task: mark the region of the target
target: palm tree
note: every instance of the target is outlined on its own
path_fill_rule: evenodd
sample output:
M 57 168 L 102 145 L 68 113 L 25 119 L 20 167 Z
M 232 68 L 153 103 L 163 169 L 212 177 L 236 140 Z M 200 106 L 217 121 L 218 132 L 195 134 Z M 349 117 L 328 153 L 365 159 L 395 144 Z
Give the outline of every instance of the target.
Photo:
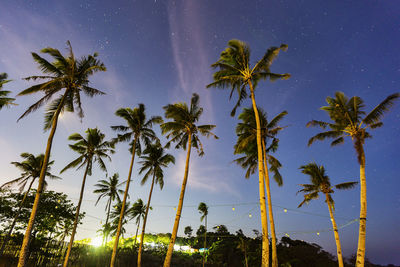
M 260 108 L 258 108 L 258 112 L 260 120 L 261 138 L 263 157 L 263 168 L 264 178 L 267 194 L 269 219 L 271 231 L 272 256 L 277 254 L 276 247 L 277 241 L 273 214 L 271 194 L 267 161 L 270 165 L 270 171 L 274 173 L 274 178 L 279 187 L 283 185 L 282 177 L 279 172 L 279 168 L 281 168 L 281 163 L 274 157 L 269 152 L 275 152 L 278 148 L 279 139 L 275 136 L 284 128 L 277 125 L 287 115 L 287 111 L 283 111 L 268 122 L 266 113 Z M 237 117 L 243 122 L 237 123 L 236 132 L 238 139 L 234 147 L 234 154 L 244 154 L 246 155 L 235 160 L 242 168 L 247 169 L 246 178 L 250 178 L 250 174 L 253 174 L 257 168 L 257 125 L 253 110 L 250 108 L 244 108 L 242 113 Z M 266 260 L 269 261 L 269 255 Z M 265 148 L 267 144 L 269 148 Z
M 203 267 L 204 267 L 205 261 L 206 244 L 207 226 L 208 207 L 209 208 L 206 204 L 207 203 L 202 202 L 200 204 L 199 202 L 198 210 L 201 215 L 200 220 L 203 221 L 204 219 L 205 223 L 204 241 L 204 245 L 203 262 Z
M 141 262 L 143 243 L 145 233 L 145 229 L 147 220 L 148 212 L 150 205 L 153 189 L 155 183 L 159 185 L 161 190 L 162 190 L 164 183 L 164 177 L 163 168 L 166 168 L 171 163 L 175 164 L 175 158 L 170 154 L 165 153 L 164 149 L 159 142 L 153 144 L 149 144 L 143 152 L 144 156 L 141 156 L 142 161 L 139 163 L 143 165 L 140 169 L 139 174 L 145 173 L 143 179 L 142 177 L 141 185 L 144 185 L 150 176 L 152 176 L 152 181 L 148 200 L 144 218 L 142 227 L 142 231 L 139 248 L 137 266 L 139 267 L 141 266 Z
M 344 141 L 344 137 L 351 137 L 355 149 L 357 154 L 357 158 L 360 165 L 360 207 L 359 230 L 357 257 L 356 267 L 364 266 L 365 254 L 366 221 L 367 207 L 366 187 L 365 162 L 365 154 L 363 146 L 366 138 L 372 137 L 367 130 L 377 128 L 383 126 L 382 120 L 384 113 L 389 111 L 395 100 L 400 97 L 400 93 L 396 93 L 389 96 L 366 115 L 363 109 L 365 105 L 361 97 L 355 96 L 349 99 L 341 92 L 336 92 L 334 98 L 330 97 L 325 98 L 328 105 L 320 108 L 327 112 L 332 121 L 332 123 L 314 120 L 307 123 L 307 127 L 312 126 L 318 126 L 324 129 L 329 128 L 329 130 L 318 134 L 311 138 L 308 143 L 309 147 L 315 140 L 324 140 L 328 138 L 333 138 L 331 146 L 342 144 Z
M 144 219 L 147 207 L 143 202 L 143 200 L 139 198 L 132 206 L 128 211 L 128 216 L 129 214 L 130 219 L 136 219 L 137 230 L 136 230 L 134 246 L 136 246 L 137 239 L 139 227 L 141 219 Z M 150 209 L 152 209 L 151 206 Z
M 79 117 L 83 117 L 80 94 L 81 90 L 86 95 L 90 97 L 104 93 L 94 88 L 89 86 L 89 77 L 99 71 L 105 71 L 106 69 L 103 63 L 97 59 L 97 53 L 77 59 L 74 56 L 70 42 L 68 40 L 69 55 L 65 58 L 57 49 L 51 48 L 45 48 L 40 51 L 43 53 L 48 54 L 54 58 L 53 64 L 43 58 L 36 53 L 32 53 L 34 60 L 38 63 L 40 68 L 45 75 L 41 76 L 31 76 L 24 79 L 29 80 L 45 80 L 43 83 L 37 84 L 30 87 L 19 93 L 18 96 L 33 94 L 42 91 L 45 95 L 29 108 L 19 119 L 38 109 L 43 105 L 51 100 L 54 96 L 59 95 L 49 104 L 45 117 L 45 130 L 50 129 L 50 133 L 48 138 L 44 160 L 39 179 L 39 183 L 28 225 L 25 234 L 19 257 L 18 267 L 25 266 L 28 253 L 28 247 L 39 203 L 40 196 L 42 192 L 53 139 L 57 126 L 58 119 L 60 114 L 65 111 L 73 112 L 77 109 Z
M 330 179 L 327 175 L 323 166 L 319 166 L 315 163 L 309 163 L 309 164 L 301 166 L 302 173 L 309 175 L 310 180 L 311 184 L 299 184 L 304 188 L 297 192 L 304 192 L 304 199 L 298 207 L 301 207 L 304 203 L 308 203 L 310 201 L 319 197 L 319 192 L 325 195 L 327 205 L 328 205 L 330 216 L 332 223 L 337 249 L 338 263 L 339 267 L 343 267 L 344 266 L 338 230 L 334 216 L 334 202 L 331 195 L 335 191 L 333 191 L 331 186 Z M 353 188 L 359 182 L 348 182 L 335 185 L 335 188 L 340 190 Z
M 112 202 L 116 200 L 117 199 L 120 203 L 120 197 L 119 195 L 123 193 L 123 190 L 119 189 L 119 187 L 124 183 L 119 183 L 119 174 L 114 172 L 113 176 L 109 176 L 107 180 L 100 180 L 99 183 L 95 184 L 95 187 L 98 187 L 92 192 L 100 195 L 99 196 L 95 204 L 96 206 L 102 197 L 108 197 L 108 200 L 105 209 L 107 213 L 106 220 L 105 224 L 108 224 Z M 106 235 L 104 236 L 103 237 L 103 241 L 107 242 L 107 240 L 108 236 Z
M 269 48 L 261 59 L 252 67 L 250 67 L 250 48 L 248 44 L 239 40 L 230 40 L 226 49 L 222 52 L 218 61 L 210 66 L 220 69 L 213 74 L 214 82 L 206 86 L 207 88 L 214 87 L 231 89 L 230 98 L 235 90 L 238 92 L 238 100 L 231 113 L 231 116 L 234 116 L 237 108 L 249 95 L 247 89 L 249 87 L 253 110 L 256 118 L 257 132 L 257 146 L 258 164 L 259 178 L 260 206 L 263 236 L 262 251 L 262 266 L 268 266 L 268 250 L 269 242 L 267 236 L 268 232 L 265 204 L 265 192 L 263 178 L 263 163 L 261 137 L 260 121 L 255 98 L 255 89 L 260 79 L 268 79 L 272 80 L 281 79 L 287 79 L 291 76 L 288 74 L 276 74 L 271 72 L 270 68 L 274 60 L 281 50 L 286 50 L 288 46 L 283 44 L 279 47 L 273 47 Z M 272 254 L 272 267 L 278 267 L 277 255 Z
M 237 232 L 236 230 L 237 237 L 240 239 L 237 242 L 237 248 L 241 250 L 244 254 L 245 262 L 245 267 L 248 267 L 247 251 L 248 245 L 249 247 L 248 242 L 246 236 L 244 235 L 242 230 L 240 228 Z
M 114 130 L 122 133 L 115 138 L 115 142 L 125 142 L 130 141 L 130 151 L 132 155 L 131 160 L 128 177 L 126 182 L 126 186 L 122 203 L 122 207 L 115 239 L 113 249 L 110 266 L 114 267 L 120 234 L 120 230 L 122 226 L 123 219 L 126 208 L 125 205 L 128 194 L 131 178 L 135 155 L 136 153 L 141 154 L 141 145 L 140 140 L 142 140 L 146 145 L 157 138 L 152 128 L 153 124 L 162 122 L 162 118 L 159 116 L 152 117 L 148 120 L 146 120 L 145 108 L 144 104 L 139 104 L 138 107 L 133 109 L 129 108 L 121 108 L 116 111 L 116 115 L 126 120 L 127 126 L 123 125 L 110 127 Z
M 111 159 L 108 153 L 114 153 L 113 149 L 114 145 L 112 142 L 104 141 L 105 136 L 99 129 L 95 128 L 94 129 L 88 128 L 85 133 L 87 133 L 85 137 L 77 133 L 70 135 L 68 139 L 77 142 L 68 146 L 73 150 L 81 155 L 61 170 L 61 173 L 71 168 L 75 168 L 79 169 L 86 165 L 82 182 L 79 199 L 76 211 L 74 224 L 63 266 L 67 267 L 70 254 L 74 240 L 79 217 L 80 209 L 83 198 L 84 191 L 87 175 L 91 176 L 92 172 L 93 162 L 97 162 L 101 170 L 107 171 L 103 158 Z
M 188 237 L 186 238 L 190 238 L 192 234 L 193 230 L 191 226 L 186 226 L 184 229 L 184 234 Z
M 8 76 L 6 73 L 0 73 L 0 111 L 3 107 L 7 107 L 11 105 L 16 105 L 16 104 L 12 102 L 16 99 L 7 97 L 11 92 L 9 91 L 2 90 L 4 84 L 5 84 L 11 81 L 12 80 L 7 80 Z
M 111 225 L 110 230 L 111 236 L 116 236 L 118 230 L 122 236 L 125 234 L 126 230 L 123 226 L 128 223 L 129 213 L 129 211 L 131 208 L 130 202 L 128 200 L 125 204 L 125 207 L 123 220 L 121 224 L 121 227 L 119 227 L 120 223 L 120 216 L 122 209 L 123 204 L 120 200 L 115 206 L 114 204 L 114 208 L 111 212 L 110 217 L 111 221 Z
M 172 142 L 176 143 L 175 149 L 182 148 L 187 151 L 184 176 L 180 194 L 179 202 L 171 238 L 168 248 L 168 251 L 164 263 L 164 267 L 169 267 L 171 262 L 172 254 L 176 238 L 180 220 L 186 186 L 188 178 L 189 164 L 191 149 L 193 147 L 197 149 L 199 156 L 204 155 L 203 147 L 198 134 L 208 137 L 212 136 L 217 139 L 219 138 L 211 132 L 216 126 L 214 125 L 204 125 L 198 126 L 196 125 L 203 111 L 203 108 L 199 107 L 199 97 L 196 93 L 192 95 L 190 107 L 185 103 L 180 103 L 170 104 L 164 107 L 165 113 L 165 117 L 173 121 L 166 122 L 161 125 L 162 134 L 167 134 L 168 142 L 165 147 L 169 147 Z
M 42 153 L 37 156 L 29 153 L 23 153 L 20 155 L 24 160 L 21 162 L 10 162 L 16 167 L 22 171 L 21 176 L 17 178 L 3 184 L 0 189 L 8 188 L 15 184 L 18 184 L 20 193 L 22 192 L 29 180 L 31 180 L 27 189 L 19 205 L 18 209 L 0 249 L 0 257 L 2 256 L 6 245 L 11 236 L 13 230 L 20 214 L 20 212 L 26 199 L 28 194 L 30 191 L 35 180 L 40 176 L 40 172 L 43 164 L 44 156 Z M 52 179 L 61 179 L 61 178 L 50 173 L 51 165 L 55 162 L 51 160 L 48 164 L 47 169 L 46 176 Z M 47 186 L 46 180 L 43 188 Z
M 106 248 L 107 244 L 107 238 L 110 236 L 112 229 L 113 231 L 112 226 L 110 222 L 109 222 L 102 224 L 100 229 L 96 231 L 99 233 L 103 236 L 103 244 Z M 105 241 L 104 243 L 104 239 L 105 237 Z M 111 214 L 110 215 L 111 217 Z

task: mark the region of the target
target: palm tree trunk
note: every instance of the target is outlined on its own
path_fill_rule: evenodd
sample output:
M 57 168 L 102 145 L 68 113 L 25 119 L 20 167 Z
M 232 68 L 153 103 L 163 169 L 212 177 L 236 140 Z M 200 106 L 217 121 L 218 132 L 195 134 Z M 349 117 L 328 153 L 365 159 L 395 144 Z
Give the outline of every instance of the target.
M 141 216 L 139 213 L 139 217 L 137 227 L 135 238 L 134 246 L 136 246 L 137 240 L 138 231 L 140 224 L 140 216 Z
M 108 223 L 110 211 L 111 205 L 111 197 L 110 197 L 107 203 L 107 211 L 106 222 L 105 221 L 106 228 Z M 106 246 L 108 238 L 108 234 L 105 234 L 107 235 L 103 236 L 103 242 L 104 246 Z
M 121 233 L 122 223 L 124 215 L 126 202 L 128 194 L 129 186 L 130 185 L 132 172 L 134 161 L 136 150 L 136 144 L 138 140 L 138 136 L 135 136 L 134 142 L 132 146 L 132 155 L 129 172 L 123 199 L 119 221 L 117 230 L 114 243 L 112 255 L 111 260 L 110 267 L 114 267 L 116 258 L 117 248 L 118 250 L 119 237 Z
M 189 132 L 188 142 L 187 144 L 188 148 L 187 151 L 187 155 L 185 167 L 185 171 L 182 185 L 180 195 L 178 207 L 176 215 L 174 224 L 171 238 L 165 260 L 163 266 L 164 267 L 170 267 L 172 256 L 174 246 L 177 235 L 182 209 L 184 198 L 185 191 L 188 178 L 189 166 L 189 162 L 192 143 L 191 144 L 192 137 L 192 133 Z
M 142 255 L 143 243 L 145 233 L 145 229 L 147 220 L 148 212 L 150 205 L 152 195 L 155 179 L 155 174 L 153 174 L 153 177 L 149 195 L 149 197 L 146 208 L 145 215 L 143 222 L 142 228 L 142 232 L 140 240 L 138 255 L 137 263 L 137 267 L 141 267 L 141 259 Z
M 262 140 L 262 145 L 264 160 L 265 181 L 267 194 L 268 208 L 269 215 L 269 219 L 271 231 L 271 235 L 272 255 L 272 267 L 278 267 L 277 250 L 276 246 L 277 242 L 273 213 L 272 206 L 272 202 L 270 186 L 269 174 L 267 162 L 266 147 L 265 142 L 266 141 Z
M 365 154 L 362 144 L 361 149 L 360 155 L 361 153 L 360 176 L 360 209 L 359 228 L 358 247 L 357 254 L 356 267 L 364 267 L 365 253 L 366 228 L 367 205 L 366 187 L 365 164 Z
M 4 240 L 0 249 L 0 257 L 3 255 L 6 245 L 11 237 L 12 232 L 14 228 L 18 218 L 20 214 L 20 212 L 25 201 L 30 190 L 31 189 L 34 182 L 37 177 L 33 178 L 26 192 L 25 193 L 23 198 L 20 203 L 19 207 L 11 225 L 9 231 L 6 236 Z
M 262 152 L 261 135 L 261 129 L 259 115 L 257 107 L 252 83 L 249 80 L 249 88 L 250 86 L 252 104 L 255 116 L 257 129 L 257 145 L 258 159 L 259 181 L 259 187 L 260 205 L 261 219 L 263 236 L 262 237 L 262 258 L 261 265 L 262 267 L 269 266 L 269 262 L 267 261 L 269 252 L 268 227 L 266 212 L 265 186 L 264 181 L 263 156 Z
M 29 249 L 30 238 L 34 223 L 37 211 L 39 204 L 41 194 L 43 190 L 48 163 L 49 161 L 52 144 L 53 139 L 56 131 L 58 119 L 60 113 L 65 101 L 66 94 L 68 90 L 67 88 L 64 94 L 58 107 L 54 115 L 52 125 L 48 139 L 44 158 L 42 167 L 39 178 L 38 187 L 36 194 L 29 221 L 26 230 L 20 252 L 18 263 L 18 267 L 24 267 L 26 263 Z
M 245 241 L 243 241 L 244 243 L 244 250 L 245 262 L 245 266 L 248 267 L 247 251 L 247 250 Z
M 206 248 L 206 244 L 207 228 L 207 214 L 205 217 L 205 226 L 204 241 L 204 250 L 202 260 L 203 260 L 202 265 L 204 267 L 205 263 L 205 258 Z
M 90 163 L 92 159 L 90 158 L 89 157 L 87 164 L 83 178 L 81 188 L 80 195 L 78 203 L 74 221 L 73 228 L 71 235 L 70 240 L 65 258 L 64 260 L 63 267 L 67 267 L 69 258 L 73 244 L 79 218 L 80 209 L 83 198 L 84 191 L 87 175 L 89 168 Z
M 334 232 L 334 235 L 337 248 L 338 264 L 339 267 L 343 267 L 344 266 L 343 261 L 341 246 L 339 236 L 337 227 L 332 208 L 332 204 L 329 199 L 329 196 L 326 192 L 326 201 L 328 205 L 330 215 Z

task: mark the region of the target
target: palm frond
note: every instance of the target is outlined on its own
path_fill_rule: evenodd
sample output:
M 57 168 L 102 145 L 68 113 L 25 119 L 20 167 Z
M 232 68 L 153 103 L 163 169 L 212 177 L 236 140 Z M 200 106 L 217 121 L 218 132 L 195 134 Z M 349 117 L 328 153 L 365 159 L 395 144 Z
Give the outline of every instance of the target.
M 340 190 L 345 190 L 354 188 L 358 183 L 359 182 L 346 182 L 344 183 L 343 183 L 335 185 L 336 188 Z
M 387 113 L 394 104 L 395 100 L 396 100 L 400 97 L 400 93 L 395 93 L 391 95 L 390 95 L 383 101 L 378 105 L 368 114 L 364 118 L 361 123 L 365 123 L 365 124 L 369 125 L 380 122 L 380 121 L 385 113 Z

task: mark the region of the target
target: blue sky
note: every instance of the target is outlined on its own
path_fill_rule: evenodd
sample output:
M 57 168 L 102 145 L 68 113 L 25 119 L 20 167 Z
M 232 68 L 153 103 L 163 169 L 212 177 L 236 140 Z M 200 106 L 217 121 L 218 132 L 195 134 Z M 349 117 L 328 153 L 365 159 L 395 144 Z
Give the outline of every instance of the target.
M 359 95 L 365 100 L 367 112 L 390 94 L 400 91 L 400 56 L 397 50 L 400 44 L 400 5 L 395 1 L 337 1 L 331 2 L 309 1 L 160 1 L 18 1 L 4 0 L 0 12 L 0 72 L 7 72 L 13 81 L 5 86 L 15 94 L 31 85 L 20 78 L 40 73 L 30 54 L 48 46 L 65 51 L 65 41 L 70 40 L 76 55 L 86 55 L 97 51 L 108 70 L 93 77 L 93 86 L 105 91 L 108 95 L 84 100 L 85 117 L 81 122 L 74 113 L 62 116 L 56 135 L 51 159 L 55 160 L 54 172 L 58 172 L 76 156 L 68 147 L 67 137 L 74 132 L 82 133 L 89 127 L 98 127 L 110 138 L 115 137 L 109 126 L 124 123 L 113 114 L 119 107 L 134 107 L 139 103 L 145 103 L 149 115 L 163 115 L 162 106 L 179 101 L 189 101 L 193 92 L 199 93 L 204 112 L 201 122 L 215 124 L 219 140 L 204 140 L 206 155 L 201 158 L 192 153 L 188 188 L 179 233 L 189 224 L 196 230 L 201 220 L 196 208 L 201 200 L 210 205 L 209 225 L 225 224 L 232 233 L 240 228 L 252 235 L 252 229 L 260 229 L 259 209 L 256 204 L 258 197 L 257 176 L 244 180 L 244 171 L 232 163 L 237 118 L 231 118 L 229 114 L 235 102 L 228 100 L 228 92 L 204 89 L 212 77 L 211 64 L 216 61 L 229 40 L 234 38 L 243 40 L 251 44 L 253 61 L 260 58 L 268 47 L 286 43 L 289 47 L 288 51 L 280 54 L 272 67 L 273 72 L 292 74 L 291 80 L 261 83 L 257 89 L 257 103 L 267 111 L 270 118 L 286 109 L 289 114 L 281 123 L 288 126 L 280 136 L 280 147 L 276 155 L 282 163 L 283 187 L 271 186 L 278 237 L 292 231 L 291 237 L 317 243 L 334 254 L 335 248 L 332 232 L 320 231 L 332 227 L 329 218 L 304 214 L 293 211 L 301 201 L 298 184 L 306 182 L 308 178 L 299 172 L 298 167 L 311 161 L 324 165 L 333 183 L 358 180 L 358 163 L 350 140 L 340 147 L 330 148 L 328 143 L 316 143 L 308 149 L 307 140 L 318 131 L 304 126 L 311 119 L 328 120 L 327 116 L 319 109 L 335 91 L 344 91 L 348 96 Z M 373 131 L 373 139 L 366 142 L 368 200 L 367 255 L 373 262 L 400 264 L 399 242 L 400 204 L 399 187 L 400 104 L 384 117 L 384 127 Z M 17 119 L 29 105 L 38 100 L 38 96 L 17 97 L 18 106 L 0 112 L 0 183 L 17 176 L 19 172 L 9 162 L 18 160 L 21 152 L 43 153 L 48 133 L 43 132 L 43 109 L 16 123 Z M 148 226 L 149 232 L 171 232 L 183 173 L 185 153 L 173 149 L 169 152 L 175 155 L 178 163 L 165 171 L 165 188 L 155 190 Z M 88 181 L 83 209 L 88 215 L 78 231 L 78 238 L 94 236 L 100 225 L 100 218 L 105 220 L 104 201 L 95 207 L 96 196 L 92 193 L 94 183 L 106 176 L 99 171 L 95 171 Z M 334 193 L 339 226 L 359 216 L 359 188 L 349 191 Z M 82 173 L 71 170 L 62 175 L 63 180 L 49 182 L 49 189 L 65 192 L 77 203 Z M 110 173 L 119 172 L 121 179 L 127 176 L 130 158 L 126 144 L 118 144 L 116 153 L 108 167 Z M 356 252 L 358 225 L 354 223 L 339 230 L 345 257 Z M 140 177 L 136 172 L 130 193 L 132 202 L 139 197 L 147 201 L 149 185 L 140 186 Z M 298 210 L 329 216 L 326 204 L 320 200 Z M 134 223 L 127 226 L 127 233 L 135 233 Z M 232 212 L 233 203 L 251 203 L 237 207 Z M 243 107 L 249 106 L 251 102 L 245 101 Z M 290 209 L 285 214 L 282 207 Z

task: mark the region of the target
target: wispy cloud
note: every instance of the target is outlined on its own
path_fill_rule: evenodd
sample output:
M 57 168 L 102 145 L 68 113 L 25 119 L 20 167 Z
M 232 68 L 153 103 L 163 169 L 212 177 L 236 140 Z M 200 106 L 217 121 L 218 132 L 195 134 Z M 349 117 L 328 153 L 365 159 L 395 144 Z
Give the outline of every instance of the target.
M 205 37 L 203 31 L 203 22 L 200 18 L 199 14 L 201 1 L 187 0 L 178 3 L 174 1 L 170 1 L 168 5 L 168 15 L 170 34 L 170 40 L 172 48 L 174 63 L 176 68 L 178 84 L 172 91 L 172 101 L 182 101 L 182 93 L 188 97 L 193 93 L 198 93 L 202 98 L 202 106 L 206 109 L 205 116 L 208 121 L 213 120 L 213 108 L 210 94 L 205 88 L 206 83 L 210 79 L 211 75 L 209 64 L 209 55 L 206 46 Z
M 196 152 L 192 150 L 192 157 L 190 161 L 188 183 L 188 187 L 192 188 L 196 190 L 204 190 L 210 193 L 214 193 L 216 194 L 220 193 L 229 194 L 235 197 L 242 197 L 238 190 L 232 186 L 232 183 L 228 180 L 230 176 L 224 175 L 225 171 L 222 167 L 215 165 L 211 165 L 207 162 L 208 166 L 204 166 L 204 160 L 193 157 Z M 185 168 L 186 156 L 186 152 L 180 152 L 176 157 L 176 166 L 173 167 L 173 171 L 171 175 L 172 182 L 177 186 L 181 186 L 184 172 Z

